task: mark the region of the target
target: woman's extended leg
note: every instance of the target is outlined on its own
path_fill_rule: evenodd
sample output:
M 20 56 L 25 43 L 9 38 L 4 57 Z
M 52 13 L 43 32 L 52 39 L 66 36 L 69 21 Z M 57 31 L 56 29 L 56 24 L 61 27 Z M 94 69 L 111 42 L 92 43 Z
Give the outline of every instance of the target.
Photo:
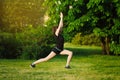
M 39 63 L 44 62 L 52 58 L 57 54 L 52 51 L 47 57 L 43 58 L 40 59 L 32 63 L 35 65 Z
M 70 65 L 71 57 L 72 59 L 73 52 L 68 50 L 64 50 L 59 54 L 64 55 L 68 55 L 66 66 L 66 67 Z

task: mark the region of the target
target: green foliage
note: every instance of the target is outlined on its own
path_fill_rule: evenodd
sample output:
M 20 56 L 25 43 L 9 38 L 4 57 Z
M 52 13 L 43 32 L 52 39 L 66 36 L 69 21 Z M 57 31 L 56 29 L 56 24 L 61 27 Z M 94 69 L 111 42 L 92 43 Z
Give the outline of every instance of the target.
M 72 42 L 73 44 L 82 45 L 92 45 L 99 46 L 100 44 L 100 42 L 99 37 L 98 37 L 93 34 L 85 35 L 80 34 L 82 33 L 78 33 L 74 36 L 76 37 L 73 37 Z
M 23 33 L 18 34 L 18 37 L 16 37 L 20 40 L 21 40 L 23 46 L 22 47 L 22 53 L 21 58 L 28 59 L 35 59 L 36 57 L 36 59 L 41 57 L 45 57 L 50 51 L 49 49 L 50 47 L 50 43 L 48 43 L 49 39 L 51 34 L 49 33 L 50 31 L 49 32 L 50 28 L 49 30 L 45 27 L 40 27 L 42 26 L 35 28 L 34 29 L 31 25 L 27 28 L 26 29 Z M 47 50 L 49 52 L 46 52 L 46 48 Z M 43 54 L 44 53 L 44 55 L 40 55 Z
M 114 19 L 114 25 L 109 33 L 110 35 L 110 32 L 112 36 L 112 34 L 116 35 L 120 35 L 120 26 L 119 22 L 120 24 L 120 19 Z
M 24 32 L 16 33 L 15 34 L 11 33 L 5 33 L 1 32 L 0 37 L 0 58 L 15 58 L 30 59 L 36 59 L 41 57 L 45 57 L 49 53 L 51 48 L 50 45 L 51 41 L 50 43 L 51 37 L 50 39 L 51 34 L 49 30 L 50 30 L 49 28 L 38 26 L 40 27 L 34 28 L 33 28 L 31 24 L 29 27 L 24 30 Z
M 20 56 L 21 44 L 17 38 L 16 38 L 14 34 L 6 33 L 4 33 L 0 32 L 0 58 L 18 58 Z
M 72 42 L 74 44 L 80 44 L 81 37 L 81 33 L 79 33 L 74 36 L 76 37 L 73 37 Z
M 95 35 L 103 37 L 107 36 L 107 33 L 103 32 L 100 28 L 95 28 L 93 31 Z
M 117 55 L 119 55 L 120 53 L 120 45 L 119 44 L 115 44 L 113 41 L 110 45 L 110 51 Z
M 43 19 L 44 17 L 45 10 L 43 6 L 42 5 L 42 4 L 44 0 L 27 0 L 29 1 L 21 0 L 12 0 L 14 1 L 6 0 L 0 0 L 0 30 L 7 32 L 13 32 L 11 33 L 19 32 L 23 31 L 25 27 L 29 26 L 31 24 L 35 27 L 39 25 L 42 25 L 44 21 Z

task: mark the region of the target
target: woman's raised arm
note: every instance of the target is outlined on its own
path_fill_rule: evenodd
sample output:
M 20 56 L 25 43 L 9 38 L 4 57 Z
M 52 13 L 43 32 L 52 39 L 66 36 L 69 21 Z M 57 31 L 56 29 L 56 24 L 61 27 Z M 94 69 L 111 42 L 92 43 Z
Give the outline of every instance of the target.
M 60 16 L 60 20 L 59 25 L 55 33 L 56 36 L 58 36 L 63 26 L 63 13 L 61 11 Z

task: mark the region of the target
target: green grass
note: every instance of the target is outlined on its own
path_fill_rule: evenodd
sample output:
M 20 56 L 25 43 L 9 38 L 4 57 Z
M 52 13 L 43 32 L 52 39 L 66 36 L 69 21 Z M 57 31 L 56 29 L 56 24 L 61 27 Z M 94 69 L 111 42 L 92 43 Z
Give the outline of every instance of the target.
M 65 44 L 66 48 L 68 48 L 74 52 L 73 58 L 71 64 L 72 69 L 66 69 L 64 68 L 66 61 L 67 56 L 59 56 L 59 55 L 52 59 L 47 62 L 42 63 L 38 65 L 37 66 L 37 67 L 33 69 L 29 67 L 29 64 L 35 60 L 16 60 L 0 59 L 0 80 L 119 80 L 120 78 L 120 57 L 118 56 L 111 56 L 101 55 L 101 51 L 100 47 L 88 46 L 76 46 L 69 44 Z

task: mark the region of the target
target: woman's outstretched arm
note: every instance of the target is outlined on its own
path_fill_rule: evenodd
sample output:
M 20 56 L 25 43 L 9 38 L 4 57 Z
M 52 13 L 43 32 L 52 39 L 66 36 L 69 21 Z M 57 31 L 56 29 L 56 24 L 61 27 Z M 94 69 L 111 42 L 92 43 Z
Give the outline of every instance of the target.
M 59 25 L 55 33 L 56 36 L 58 36 L 63 26 L 63 13 L 61 11 L 60 16 L 60 20 Z

